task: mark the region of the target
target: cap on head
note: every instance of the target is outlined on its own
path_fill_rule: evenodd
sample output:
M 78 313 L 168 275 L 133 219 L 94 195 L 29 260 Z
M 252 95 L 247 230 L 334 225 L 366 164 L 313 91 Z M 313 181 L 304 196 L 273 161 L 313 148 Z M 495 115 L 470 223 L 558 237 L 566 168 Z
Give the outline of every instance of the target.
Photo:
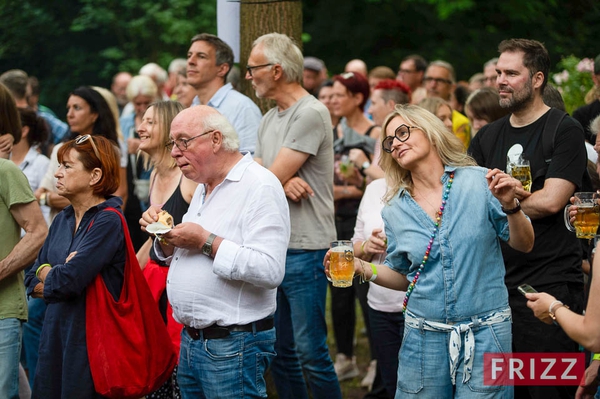
M 308 69 L 317 72 L 321 72 L 325 67 L 325 65 L 323 61 L 315 57 L 310 57 L 310 56 L 304 58 L 304 69 Z

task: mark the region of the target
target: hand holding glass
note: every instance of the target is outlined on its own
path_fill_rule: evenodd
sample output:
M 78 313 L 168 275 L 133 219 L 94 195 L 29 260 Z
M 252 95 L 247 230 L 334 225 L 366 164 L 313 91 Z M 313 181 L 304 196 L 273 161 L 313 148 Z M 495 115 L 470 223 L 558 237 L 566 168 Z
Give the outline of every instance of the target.
M 333 287 L 351 287 L 354 274 L 354 258 L 352 241 L 346 240 L 338 240 L 331 243 L 330 262 L 329 271 L 331 278 Z
M 569 231 L 575 232 L 577 238 L 586 239 L 594 239 L 600 223 L 600 209 L 599 205 L 600 195 L 594 192 L 578 192 L 574 194 L 575 199 L 573 205 L 577 207 L 577 212 L 573 226 L 570 222 L 569 213 L 570 205 L 567 205 L 564 210 L 564 219 L 565 225 Z

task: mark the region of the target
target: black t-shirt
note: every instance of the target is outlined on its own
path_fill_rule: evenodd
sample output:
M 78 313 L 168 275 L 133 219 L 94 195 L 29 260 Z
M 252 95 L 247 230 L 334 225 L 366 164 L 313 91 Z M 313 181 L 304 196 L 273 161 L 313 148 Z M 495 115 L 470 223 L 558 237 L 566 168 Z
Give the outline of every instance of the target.
M 585 132 L 586 139 L 592 144 L 596 143 L 595 142 L 595 136 L 597 132 L 590 131 L 589 126 L 590 122 L 597 116 L 600 115 L 600 100 L 596 100 L 591 103 L 587 105 L 581 107 L 577 109 L 573 113 L 573 117 L 580 122 Z
M 532 192 L 542 189 L 546 178 L 560 178 L 574 183 L 577 188 L 581 187 L 587 159 L 582 128 L 578 122 L 567 115 L 561 122 L 555 136 L 551 163 L 547 164 L 544 159 L 542 140 L 542 132 L 549 113 L 546 113 L 536 121 L 524 127 L 517 128 L 510 126 L 509 115 L 495 122 L 482 128 L 470 143 L 469 152 L 481 166 L 506 170 L 507 153 L 514 144 L 521 144 L 523 148 L 523 156 L 530 161 L 533 181 Z M 501 245 L 506 267 L 505 281 L 508 289 L 515 289 L 519 284 L 528 283 L 535 286 L 565 282 L 583 283 L 581 268 L 582 252 L 580 244 L 574 234 L 568 231 L 564 225 L 562 210 L 556 214 L 532 221 L 535 233 L 535 242 L 533 250 L 527 254 L 512 249 L 505 242 Z

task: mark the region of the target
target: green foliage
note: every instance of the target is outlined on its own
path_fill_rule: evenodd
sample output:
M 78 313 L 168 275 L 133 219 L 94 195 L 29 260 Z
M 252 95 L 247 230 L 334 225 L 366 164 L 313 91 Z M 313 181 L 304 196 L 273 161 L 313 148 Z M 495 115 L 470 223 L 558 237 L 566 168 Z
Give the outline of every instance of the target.
M 594 85 L 592 78 L 593 64 L 593 60 L 589 58 L 581 59 L 573 55 L 569 55 L 561 60 L 558 64 L 558 68 L 563 70 L 552 75 L 552 80 L 559 91 L 562 95 L 567 112 L 570 114 L 579 107 L 585 105 L 585 96 Z
M 112 76 L 117 72 L 124 70 L 135 74 L 141 66 L 149 62 L 156 62 L 166 69 L 172 59 L 186 56 L 191 37 L 200 32 L 216 33 L 216 1 L 210 0 L 0 0 L 0 17 L 3 21 L 3 27 L 0 31 L 0 71 L 13 68 L 20 68 L 39 78 L 42 91 L 41 102 L 56 110 L 64 109 L 68 93 L 79 85 L 97 85 L 109 88 Z

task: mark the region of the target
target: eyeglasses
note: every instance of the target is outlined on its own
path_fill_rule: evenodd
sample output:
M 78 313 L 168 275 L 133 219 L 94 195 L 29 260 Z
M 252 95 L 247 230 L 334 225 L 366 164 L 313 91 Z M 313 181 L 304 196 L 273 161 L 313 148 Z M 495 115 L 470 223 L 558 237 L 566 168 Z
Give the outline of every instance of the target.
M 269 66 L 273 66 L 275 64 L 269 63 L 260 65 L 253 66 L 247 65 L 246 68 L 248 73 L 252 78 L 253 74 L 253 70 L 259 68 L 261 68 Z
M 79 145 L 85 142 L 89 139 L 93 148 L 95 154 L 99 161 L 101 159 L 100 155 L 94 141 L 92 136 L 88 134 L 86 135 L 80 135 L 75 138 L 75 144 Z
M 440 84 L 444 83 L 449 85 L 452 84 L 452 81 L 447 79 L 437 78 L 429 77 L 425 77 L 424 80 L 425 83 L 436 82 L 434 83 Z
M 186 151 L 188 148 L 189 142 L 190 142 L 195 139 L 214 132 L 216 131 L 214 128 L 213 130 L 207 131 L 195 136 L 188 139 L 182 139 L 172 140 L 167 142 L 166 147 L 168 150 L 172 150 L 173 146 L 175 146 L 181 151 Z
M 382 143 L 382 148 L 385 152 L 390 153 L 394 151 L 392 147 L 394 139 L 396 139 L 401 142 L 406 142 L 410 137 L 410 129 L 413 128 L 420 129 L 416 126 L 409 126 L 402 124 L 395 129 L 394 136 L 389 136 L 384 139 Z

